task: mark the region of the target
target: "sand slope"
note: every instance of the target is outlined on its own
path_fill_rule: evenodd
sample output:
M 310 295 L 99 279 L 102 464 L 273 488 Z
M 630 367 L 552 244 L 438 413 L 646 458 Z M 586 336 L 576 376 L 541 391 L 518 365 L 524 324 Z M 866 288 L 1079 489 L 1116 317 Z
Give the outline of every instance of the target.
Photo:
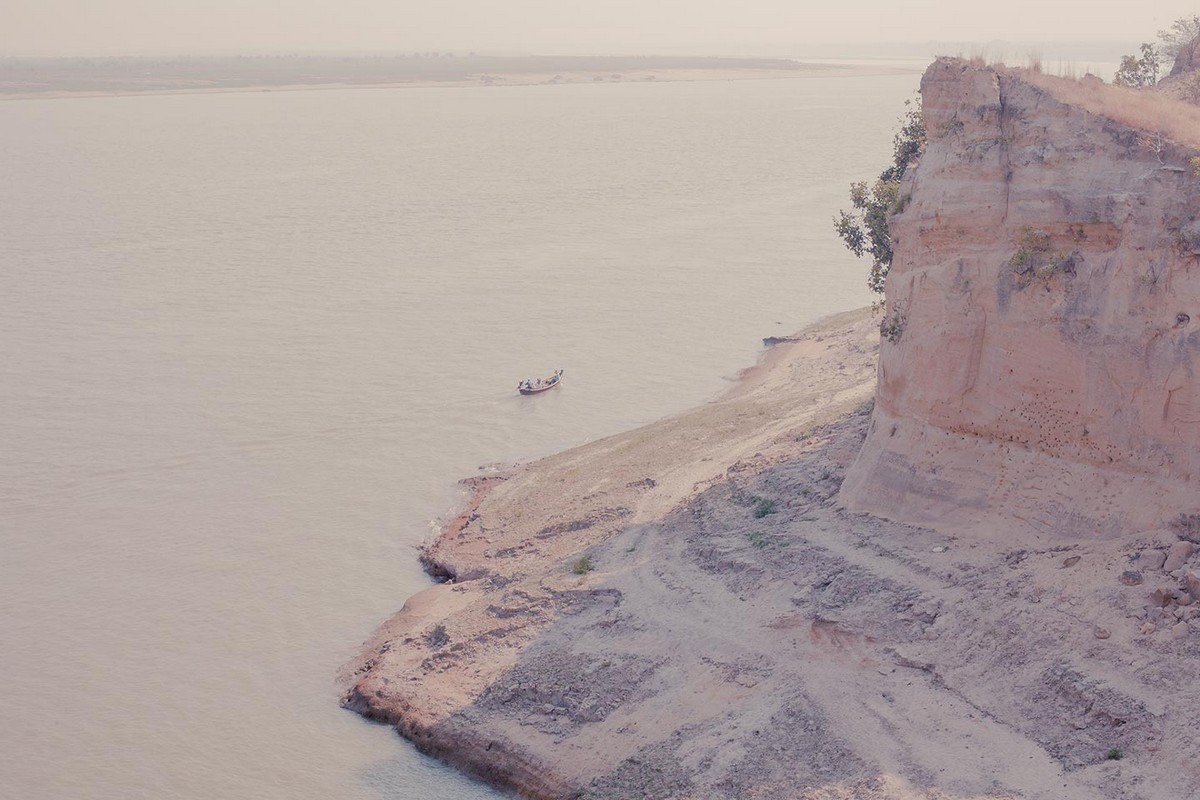
M 1181 588 L 1188 568 L 1167 575 L 1156 562 L 1175 536 L 1081 543 L 968 532 L 945 534 L 844 512 L 836 497 L 842 476 L 860 448 L 868 423 L 877 321 L 860 311 L 833 320 L 776 349 L 733 395 L 683 415 L 531 464 L 491 487 L 433 546 L 429 560 L 458 579 L 420 593 L 377 633 L 345 675 L 349 707 L 395 725 L 418 746 L 491 782 L 537 798 L 1029 799 L 1176 798 L 1200 794 L 1199 750 L 1192 711 L 1200 697 L 1192 609 L 1169 599 L 1147 611 L 1151 590 Z M 579 576 L 572 567 L 585 554 L 595 569 Z

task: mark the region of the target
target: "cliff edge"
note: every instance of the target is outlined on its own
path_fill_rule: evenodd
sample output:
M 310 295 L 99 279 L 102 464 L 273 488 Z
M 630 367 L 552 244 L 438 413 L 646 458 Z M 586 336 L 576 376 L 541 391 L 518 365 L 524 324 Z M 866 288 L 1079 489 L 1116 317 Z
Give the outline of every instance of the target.
M 347 707 L 394 726 L 423 750 L 520 796 L 537 800 L 1168 800 L 1200 796 L 1200 553 L 1198 498 L 1200 405 L 1193 363 L 1200 341 L 1199 178 L 1189 168 L 1200 126 L 1173 106 L 1155 107 L 1154 125 L 1138 127 L 1140 95 L 1110 96 L 1105 88 L 940 59 L 922 82 L 929 147 L 904 182 L 884 324 L 865 310 L 836 317 L 778 345 L 731 395 L 701 408 L 472 483 L 476 496 L 424 555 L 430 571 L 449 580 L 415 596 L 373 636 L 342 676 Z
M 840 494 L 851 509 L 941 529 L 1017 530 L 1073 538 L 1109 537 L 1161 528 L 1181 514 L 1200 510 L 1200 242 L 1200 180 L 1188 163 L 1197 150 L 1178 144 L 1160 130 L 1139 129 L 1060 99 L 1021 74 L 943 58 L 930 67 L 921 84 L 928 146 L 901 189 L 909 203 L 893 220 L 895 256 L 887 284 L 887 300 L 897 333 L 882 345 L 874 418 L 864 447 Z

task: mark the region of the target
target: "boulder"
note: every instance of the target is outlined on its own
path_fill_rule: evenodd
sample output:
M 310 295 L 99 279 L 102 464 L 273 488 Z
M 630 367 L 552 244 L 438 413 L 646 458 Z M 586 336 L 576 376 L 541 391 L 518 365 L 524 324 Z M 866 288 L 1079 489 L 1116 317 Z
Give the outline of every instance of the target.
M 1200 574 L 1194 571 L 1189 570 L 1184 573 L 1183 580 L 1184 586 L 1188 593 L 1195 597 L 1200 596 Z
M 1146 571 L 1154 571 L 1162 569 L 1167 555 L 1163 550 L 1154 549 L 1141 551 L 1138 556 L 1136 563 L 1139 570 Z
M 1179 541 L 1172 544 L 1169 550 L 1162 566 L 1163 571 L 1168 572 L 1172 572 L 1183 567 L 1195 552 L 1196 546 L 1190 542 L 1184 541 Z
M 1143 577 L 1141 573 L 1136 571 L 1128 570 L 1122 573 L 1119 578 L 1119 582 L 1123 585 L 1128 586 L 1135 586 L 1140 585 L 1143 581 Z

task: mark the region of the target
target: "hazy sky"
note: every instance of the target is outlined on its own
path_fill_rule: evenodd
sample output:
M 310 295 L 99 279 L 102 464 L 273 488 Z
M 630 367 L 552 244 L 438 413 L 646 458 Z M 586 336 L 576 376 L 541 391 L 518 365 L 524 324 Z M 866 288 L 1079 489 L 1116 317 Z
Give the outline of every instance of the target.
M 1145 3 L 1051 0 L 601 0 L 235 0 L 0 0 L 0 55 L 87 55 L 228 52 L 472 50 L 625 52 L 697 47 L 719 50 L 721 46 L 784 45 L 820 42 L 929 41 L 1144 41 L 1178 17 L 1200 11 L 1200 0 L 1154 0 Z

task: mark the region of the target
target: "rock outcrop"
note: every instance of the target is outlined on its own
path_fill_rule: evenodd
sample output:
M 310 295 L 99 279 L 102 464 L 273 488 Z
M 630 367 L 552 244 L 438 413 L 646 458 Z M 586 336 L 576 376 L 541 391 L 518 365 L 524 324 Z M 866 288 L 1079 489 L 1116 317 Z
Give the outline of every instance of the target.
M 1174 517 L 1200 508 L 1200 184 L 1188 162 L 1197 153 L 1156 130 L 1142 130 L 1069 104 L 1018 72 L 976 66 L 944 58 L 930 67 L 922 82 L 923 113 L 929 137 L 926 150 L 901 187 L 908 204 L 894 219 L 895 257 L 886 287 L 892 336 L 881 347 L 875 415 L 865 444 L 840 493 L 849 508 L 946 531 L 980 527 L 1076 537 L 1106 537 L 1161 528 Z
M 1195 105 L 1200 105 L 1200 36 L 1181 47 L 1174 60 L 1170 72 L 1154 87 L 1157 92 L 1177 100 Z
M 1182 47 L 1176 56 L 1168 77 L 1177 78 L 1200 69 L 1200 37 L 1197 37 Z

